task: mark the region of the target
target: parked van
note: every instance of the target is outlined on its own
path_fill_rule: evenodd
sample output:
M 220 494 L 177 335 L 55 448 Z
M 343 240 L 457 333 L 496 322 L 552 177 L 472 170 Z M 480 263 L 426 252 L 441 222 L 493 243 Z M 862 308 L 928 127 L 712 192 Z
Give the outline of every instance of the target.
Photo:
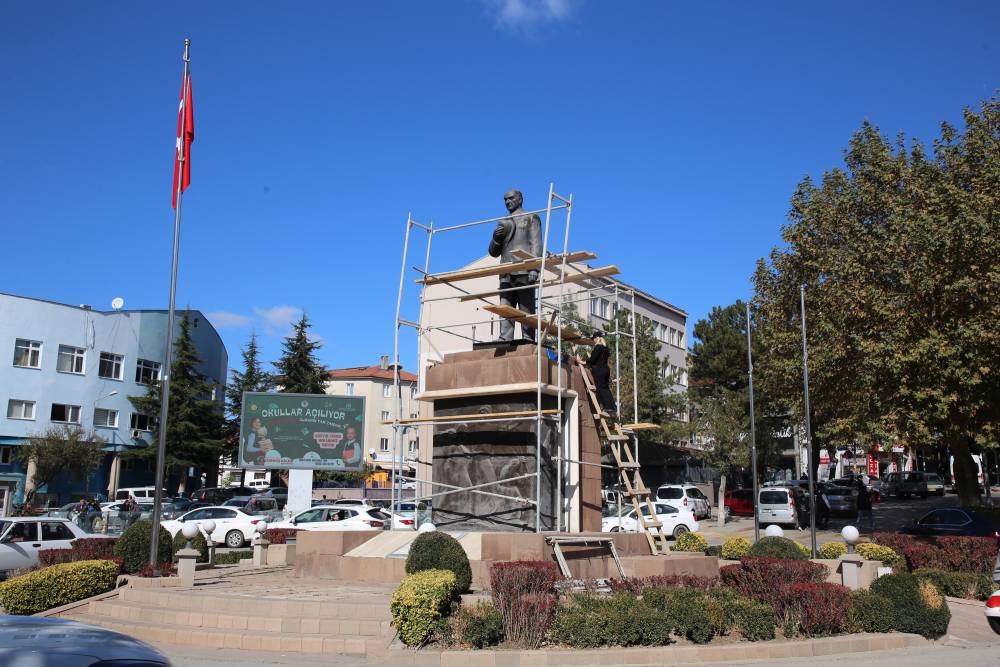
M 758 502 L 758 519 L 761 524 L 776 524 L 797 527 L 797 502 L 806 502 L 805 495 L 790 487 L 767 487 L 759 489 Z
M 147 487 L 141 487 L 121 488 L 116 491 L 115 498 L 116 501 L 124 500 L 130 497 L 141 503 L 153 503 L 155 496 L 155 486 L 149 486 Z M 165 492 L 161 495 L 165 500 L 169 497 Z
M 916 495 L 922 498 L 926 498 L 929 493 L 926 473 L 915 471 L 907 471 L 891 473 L 887 475 L 883 484 L 883 492 L 885 496 L 895 496 L 898 498 L 906 498 L 912 495 Z

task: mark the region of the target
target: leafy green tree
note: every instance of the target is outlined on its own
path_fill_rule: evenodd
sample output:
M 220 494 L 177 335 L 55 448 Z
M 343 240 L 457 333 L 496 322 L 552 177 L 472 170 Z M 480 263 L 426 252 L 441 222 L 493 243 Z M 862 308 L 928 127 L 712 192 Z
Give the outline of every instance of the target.
M 170 398 L 167 418 L 165 463 L 167 472 L 172 470 L 180 476 L 182 490 L 186 476 L 182 471 L 188 467 L 199 467 L 209 472 L 209 477 L 217 469 L 219 458 L 226 451 L 223 436 L 223 415 L 219 402 L 212 399 L 212 386 L 205 375 L 198 370 L 200 363 L 191 335 L 191 323 L 189 315 L 186 311 L 179 323 L 177 339 L 174 344 L 170 374 Z M 128 397 L 137 411 L 156 418 L 153 433 L 153 442 L 157 443 L 162 425 L 158 420 L 162 404 L 162 380 L 149 385 L 146 395 Z M 157 446 L 153 446 L 132 451 L 122 455 L 131 458 L 156 458 Z
M 96 471 L 104 455 L 102 448 L 106 442 L 100 437 L 92 432 L 87 432 L 78 426 L 65 425 L 50 427 L 40 433 L 29 436 L 24 444 L 16 448 L 16 455 L 23 464 L 34 468 L 31 480 L 27 480 L 30 487 L 22 505 L 26 508 L 32 505 L 38 488 L 53 482 L 60 474 L 65 474 L 73 481 L 84 479 Z
M 955 480 L 962 503 L 977 501 L 972 445 L 996 445 L 1000 389 L 1000 240 L 1000 100 L 993 98 L 976 110 L 965 109 L 963 131 L 944 123 L 930 153 L 920 141 L 908 142 L 902 134 L 892 143 L 868 122 L 852 137 L 845 155 L 846 168 L 831 169 L 818 184 L 806 178 L 793 195 L 789 224 L 783 228 L 784 247 L 774 249 L 767 261 L 760 260 L 754 278 L 763 355 L 757 369 L 767 392 L 801 411 L 801 350 L 799 346 L 799 285 L 806 285 L 811 400 L 813 405 L 814 449 L 822 444 L 907 445 L 929 448 L 943 442 L 955 458 Z
M 713 307 L 707 318 L 696 322 L 692 330 L 694 340 L 689 352 L 689 390 L 700 395 L 710 395 L 717 389 L 740 391 L 746 389 L 748 384 L 748 372 L 746 344 L 746 304 L 738 299 L 735 304 Z
M 325 392 L 325 386 L 329 378 L 327 369 L 317 358 L 315 352 L 323 346 L 318 341 L 310 340 L 308 333 L 311 326 L 304 311 L 299 321 L 295 324 L 292 335 L 284 339 L 282 356 L 274 365 L 277 370 L 274 380 L 282 392 L 293 393 L 321 394 Z
M 748 466 L 750 462 L 750 426 L 746 391 L 717 387 L 713 392 L 689 393 L 691 400 L 690 408 L 692 428 L 702 447 L 693 449 L 693 454 L 718 471 L 720 478 L 718 505 L 720 509 L 718 518 L 721 526 L 725 523 L 724 502 L 728 472 L 732 466 Z
M 243 396 L 244 392 L 265 392 L 275 388 L 272 376 L 263 370 L 260 362 L 256 334 L 252 332 L 250 338 L 245 347 L 241 348 L 241 355 L 243 362 L 243 370 L 232 369 L 230 381 L 226 388 L 227 416 L 225 427 L 226 456 L 235 462 L 237 454 Z

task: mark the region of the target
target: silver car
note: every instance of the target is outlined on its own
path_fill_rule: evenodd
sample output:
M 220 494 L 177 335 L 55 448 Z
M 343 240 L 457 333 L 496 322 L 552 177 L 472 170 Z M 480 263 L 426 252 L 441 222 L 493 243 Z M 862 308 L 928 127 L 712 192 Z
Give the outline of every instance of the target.
M 0 626 L 0 664 L 17 667 L 21 665 L 33 667 L 92 667 L 110 665 L 120 665 L 130 667 L 170 667 L 170 662 L 166 656 L 147 644 L 126 635 L 74 621 L 59 618 L 4 616 Z

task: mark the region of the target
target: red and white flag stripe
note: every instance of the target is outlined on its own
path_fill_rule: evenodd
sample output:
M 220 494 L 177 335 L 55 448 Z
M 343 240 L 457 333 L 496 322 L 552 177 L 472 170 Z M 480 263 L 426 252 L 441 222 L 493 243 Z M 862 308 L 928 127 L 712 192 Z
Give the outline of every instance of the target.
M 190 71 L 186 75 L 186 81 L 182 81 L 178 118 L 175 152 L 172 203 L 175 209 L 177 205 L 178 180 L 180 177 L 180 192 L 184 192 L 190 184 L 191 176 L 191 146 L 194 140 L 194 121 L 192 88 Z M 180 157 L 183 153 L 183 163 Z

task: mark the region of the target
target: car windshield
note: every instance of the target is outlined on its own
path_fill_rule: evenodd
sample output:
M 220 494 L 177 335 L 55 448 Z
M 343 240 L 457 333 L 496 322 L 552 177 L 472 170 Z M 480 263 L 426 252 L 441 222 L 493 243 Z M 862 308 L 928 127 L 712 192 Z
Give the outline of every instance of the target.
M 2 535 L 8 529 L 12 522 L 8 521 L 0 521 L 0 535 Z
M 665 488 L 660 488 L 657 492 L 657 498 L 667 500 L 674 499 L 681 499 L 684 493 L 683 489 L 675 487 L 667 487 Z
M 784 504 L 788 502 L 787 491 L 772 491 L 762 491 L 760 494 L 760 504 Z
M 372 509 L 368 511 L 369 516 L 373 517 L 373 518 L 384 521 L 390 519 L 390 515 L 378 509 Z
M 939 476 L 935 474 L 928 474 L 926 477 L 927 481 L 930 482 L 938 483 L 941 481 Z

